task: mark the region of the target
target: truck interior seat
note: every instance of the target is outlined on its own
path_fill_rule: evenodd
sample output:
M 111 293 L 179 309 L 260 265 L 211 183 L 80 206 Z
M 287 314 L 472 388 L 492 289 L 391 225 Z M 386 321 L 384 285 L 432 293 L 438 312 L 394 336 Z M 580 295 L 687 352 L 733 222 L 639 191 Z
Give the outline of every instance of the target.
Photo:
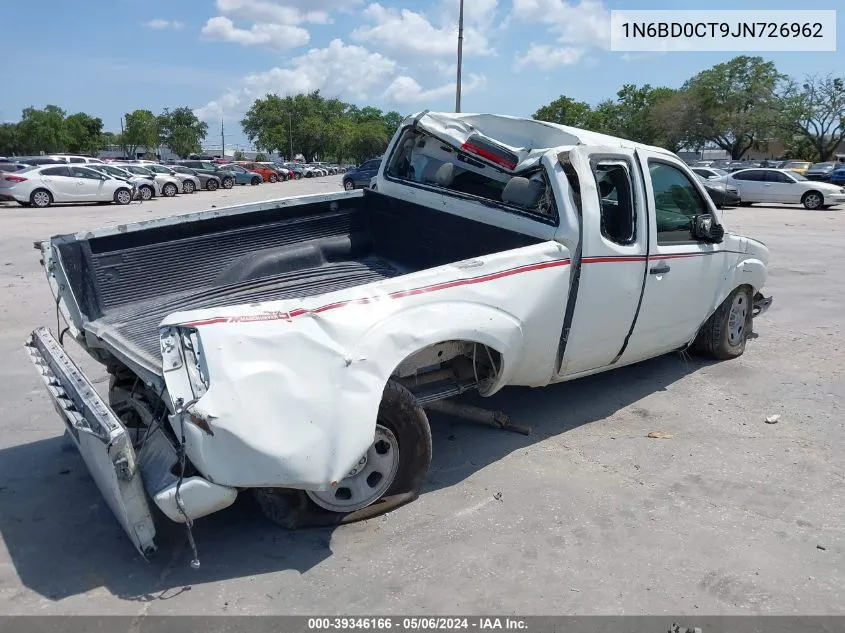
M 524 208 L 533 209 L 537 207 L 544 188 L 544 184 L 541 180 L 515 176 L 509 180 L 502 192 L 502 201 L 511 204 Z

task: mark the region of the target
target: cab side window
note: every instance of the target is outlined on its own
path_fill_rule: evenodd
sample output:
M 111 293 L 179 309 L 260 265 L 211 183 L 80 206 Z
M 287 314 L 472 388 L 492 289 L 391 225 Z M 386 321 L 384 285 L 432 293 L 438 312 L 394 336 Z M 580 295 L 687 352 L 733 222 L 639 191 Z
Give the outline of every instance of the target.
M 658 244 L 669 244 L 696 241 L 692 236 L 693 218 L 697 215 L 710 214 L 710 209 L 695 186 L 686 174 L 678 168 L 668 163 L 649 160 L 649 170 L 655 208 Z
M 626 245 L 635 242 L 635 213 L 630 174 L 625 164 L 617 162 L 600 162 L 594 166 L 594 174 L 598 188 L 601 208 L 601 232 L 604 237 L 618 244 Z

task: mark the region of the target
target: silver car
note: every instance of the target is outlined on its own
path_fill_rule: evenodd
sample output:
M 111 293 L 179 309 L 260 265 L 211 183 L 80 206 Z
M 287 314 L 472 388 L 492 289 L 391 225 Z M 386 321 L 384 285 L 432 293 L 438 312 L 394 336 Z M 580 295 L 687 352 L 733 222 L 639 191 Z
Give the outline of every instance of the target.
M 134 174 L 121 168 L 112 165 L 102 164 L 89 164 L 88 167 L 106 175 L 115 178 L 124 180 L 134 186 L 139 198 L 145 201 L 161 195 L 161 187 L 153 177 L 148 178 Z
M 112 163 L 111 165 L 119 168 L 141 177 L 153 179 L 159 187 L 162 196 L 167 197 L 172 197 L 178 194 L 182 189 L 182 181 L 172 175 L 161 173 L 155 173 L 148 169 L 149 165 L 143 165 L 131 163 Z
M 161 164 L 147 163 L 143 163 L 142 166 L 155 174 L 168 175 L 178 179 L 181 183 L 181 192 L 187 194 L 191 194 L 202 188 L 202 184 L 199 178 L 195 175 L 177 172 L 170 168 Z

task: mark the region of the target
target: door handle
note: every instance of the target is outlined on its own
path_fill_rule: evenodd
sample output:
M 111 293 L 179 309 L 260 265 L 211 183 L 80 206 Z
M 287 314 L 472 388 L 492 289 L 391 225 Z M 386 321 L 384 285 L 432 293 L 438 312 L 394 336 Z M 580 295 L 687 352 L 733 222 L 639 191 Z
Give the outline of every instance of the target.
M 649 273 L 655 275 L 667 273 L 670 271 L 670 266 L 664 261 L 658 264 L 657 266 L 650 268 Z

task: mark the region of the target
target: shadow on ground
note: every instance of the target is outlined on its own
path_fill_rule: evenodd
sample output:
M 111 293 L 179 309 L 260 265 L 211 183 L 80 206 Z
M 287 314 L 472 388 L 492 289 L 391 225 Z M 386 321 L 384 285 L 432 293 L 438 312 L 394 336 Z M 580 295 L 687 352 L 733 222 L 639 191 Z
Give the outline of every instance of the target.
M 171 599 L 184 590 L 186 586 L 273 572 L 306 572 L 332 555 L 330 544 L 334 528 L 320 528 L 291 531 L 274 526 L 264 519 L 248 495 L 243 495 L 233 507 L 198 521 L 194 530 L 200 545 L 201 569 L 192 571 L 187 565 L 189 556 L 181 526 L 159 522 L 159 554 L 147 564 L 135 552 L 108 510 L 75 449 L 66 450 L 58 437 L 0 451 L 0 531 L 22 584 L 48 599 L 58 600 L 102 587 L 122 599 L 143 601 Z M 542 389 L 511 388 L 489 399 L 473 397 L 466 401 L 503 411 L 533 430 L 529 437 L 432 415 L 434 450 L 432 469 L 423 493 L 456 484 L 514 451 L 585 424 L 598 421 L 704 367 L 704 361 L 669 355 L 630 367 Z

